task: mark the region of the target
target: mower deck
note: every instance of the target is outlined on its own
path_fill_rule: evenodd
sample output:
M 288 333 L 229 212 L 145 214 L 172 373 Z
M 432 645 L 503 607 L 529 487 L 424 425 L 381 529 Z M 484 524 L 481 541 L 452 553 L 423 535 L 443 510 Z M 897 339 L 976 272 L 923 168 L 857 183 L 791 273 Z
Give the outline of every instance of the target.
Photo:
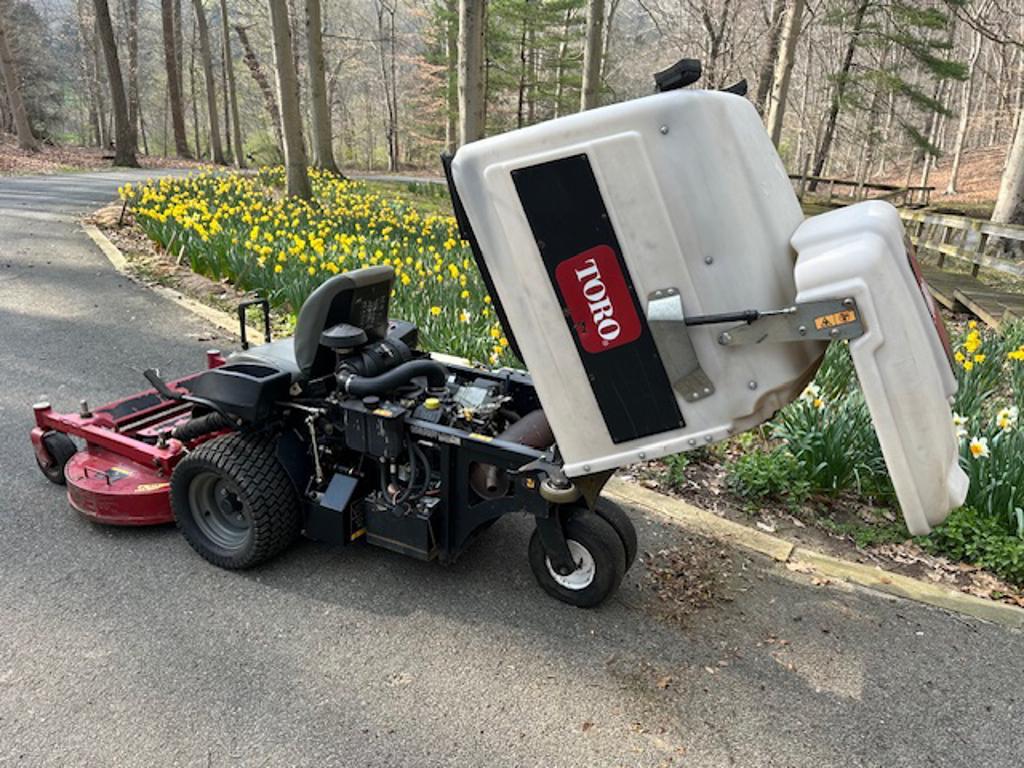
M 185 454 L 185 445 L 176 439 L 162 440 L 158 437 L 189 419 L 191 405 L 164 400 L 153 388 L 91 410 L 84 401 L 80 413 L 55 413 L 47 401 L 34 405 L 36 425 L 30 435 L 40 467 L 51 467 L 54 459 L 44 445 L 44 438 L 56 432 L 85 442 L 85 447 L 73 455 L 64 468 L 69 504 L 85 517 L 97 523 L 124 526 L 163 525 L 173 521 L 169 500 L 169 480 L 174 467 Z M 187 391 L 198 372 L 170 383 L 172 387 Z M 225 362 L 218 352 L 207 354 L 208 368 L 217 367 Z

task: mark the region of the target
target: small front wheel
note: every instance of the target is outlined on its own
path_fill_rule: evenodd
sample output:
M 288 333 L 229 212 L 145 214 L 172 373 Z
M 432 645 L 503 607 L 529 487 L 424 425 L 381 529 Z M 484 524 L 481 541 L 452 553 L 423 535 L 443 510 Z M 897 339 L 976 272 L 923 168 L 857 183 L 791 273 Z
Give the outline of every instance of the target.
M 64 472 L 67 463 L 77 451 L 75 444 L 67 435 L 57 432 L 48 432 L 42 438 L 42 442 L 51 462 L 49 466 L 45 466 L 36 456 L 37 465 L 46 478 L 55 484 L 62 485 L 67 484 Z
M 559 574 L 552 566 L 540 538 L 539 532 L 535 530 L 529 543 L 529 559 L 532 571 L 541 587 L 550 595 L 571 605 L 587 608 L 599 605 L 619 587 L 626 569 L 626 554 L 623 542 L 614 528 L 600 516 L 586 511 L 572 513 L 564 525 L 564 533 L 571 556 L 577 568 L 569 574 Z

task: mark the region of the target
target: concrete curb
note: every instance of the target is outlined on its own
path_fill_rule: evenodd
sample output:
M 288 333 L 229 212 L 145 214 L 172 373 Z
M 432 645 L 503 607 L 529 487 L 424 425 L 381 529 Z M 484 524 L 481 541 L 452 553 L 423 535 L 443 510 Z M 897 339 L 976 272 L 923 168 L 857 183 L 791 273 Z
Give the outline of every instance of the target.
M 851 562 L 795 545 L 786 540 L 723 518 L 680 500 L 663 495 L 637 485 L 613 479 L 604 492 L 611 498 L 673 521 L 686 528 L 796 566 L 795 570 L 834 581 L 851 583 L 924 604 L 1016 629 L 1024 629 L 1024 609 L 971 595 L 933 583 L 886 571 L 880 567 Z
M 1017 629 L 1024 628 L 1024 609 L 970 595 L 935 584 L 886 571 L 881 568 L 850 562 L 801 547 L 781 538 L 726 519 L 685 502 L 624 481 L 612 479 L 604 491 L 610 498 L 667 519 L 687 529 L 767 556 L 779 562 L 799 565 L 801 571 L 828 579 L 851 583 L 924 604 Z M 233 334 L 237 332 L 237 320 L 229 314 L 210 307 L 163 286 L 150 285 L 155 292 L 216 326 Z M 82 227 L 118 272 L 130 277 L 128 261 L 116 246 L 94 225 L 86 224 Z M 261 338 L 260 331 L 250 328 L 246 332 L 254 339 Z

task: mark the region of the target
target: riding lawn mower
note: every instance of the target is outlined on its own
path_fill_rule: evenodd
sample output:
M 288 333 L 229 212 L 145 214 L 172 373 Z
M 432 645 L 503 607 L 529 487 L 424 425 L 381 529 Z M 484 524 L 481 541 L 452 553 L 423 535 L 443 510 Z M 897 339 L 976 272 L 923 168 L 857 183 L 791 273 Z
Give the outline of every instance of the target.
M 417 326 L 388 316 L 393 270 L 379 265 L 331 277 L 311 294 L 299 311 L 294 337 L 270 341 L 269 305 L 261 299 L 239 307 L 243 349 L 231 355 L 208 351 L 204 370 L 168 381 L 147 370 L 148 390 L 100 407 L 62 414 L 39 402 L 31 437 L 39 467 L 52 482 L 66 483 L 70 505 L 97 524 L 150 525 L 174 521 L 199 555 L 223 569 L 252 568 L 283 551 L 300 536 L 347 544 L 364 542 L 418 558 L 450 563 L 486 528 L 506 513 L 527 513 L 536 523 L 528 548 L 530 567 L 544 591 L 574 606 L 596 606 L 613 593 L 637 555 L 637 535 L 627 514 L 600 493 L 615 469 L 722 441 L 767 421 L 810 383 L 829 343 L 847 343 L 908 528 L 912 534 L 928 534 L 967 494 L 948 402 L 955 391 L 948 340 L 895 210 L 886 202 L 868 201 L 805 220 L 788 177 L 752 105 L 738 93 L 679 89 L 694 80 L 692 61 L 658 75 L 659 93 L 468 143 L 443 162 L 461 235 L 470 245 L 511 346 L 528 371 L 487 368 L 419 349 Z M 267 341 L 251 348 L 245 340 L 245 305 L 261 305 Z

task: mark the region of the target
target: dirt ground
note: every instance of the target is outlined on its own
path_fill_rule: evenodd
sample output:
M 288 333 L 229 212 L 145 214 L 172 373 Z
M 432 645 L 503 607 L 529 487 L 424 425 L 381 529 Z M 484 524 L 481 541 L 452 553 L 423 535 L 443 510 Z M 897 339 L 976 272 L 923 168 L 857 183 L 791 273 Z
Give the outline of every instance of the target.
M 48 174 L 75 171 L 90 171 L 110 168 L 112 164 L 112 152 L 93 147 L 60 146 L 44 144 L 39 152 L 27 152 L 18 148 L 16 140 L 13 136 L 0 133 L 0 175 Z M 169 158 L 139 155 L 140 167 L 147 168 L 181 167 L 186 166 L 205 167 L 206 164 L 192 161 L 184 161 L 178 158 Z
M 955 209 L 965 208 L 973 215 L 983 215 L 982 209 L 987 209 L 986 218 L 990 213 L 998 194 L 1001 178 L 1009 147 L 998 146 L 969 150 L 964 153 L 958 175 L 957 192 L 951 195 L 945 193 L 952 165 L 952 157 L 948 154 L 939 158 L 936 166 L 929 175 L 928 185 L 935 188 L 931 198 L 931 207 L 938 209 L 950 208 Z M 875 182 L 904 185 L 907 177 L 906 165 L 885 176 L 871 180 Z M 920 163 L 911 175 L 911 184 L 915 185 L 920 182 Z

